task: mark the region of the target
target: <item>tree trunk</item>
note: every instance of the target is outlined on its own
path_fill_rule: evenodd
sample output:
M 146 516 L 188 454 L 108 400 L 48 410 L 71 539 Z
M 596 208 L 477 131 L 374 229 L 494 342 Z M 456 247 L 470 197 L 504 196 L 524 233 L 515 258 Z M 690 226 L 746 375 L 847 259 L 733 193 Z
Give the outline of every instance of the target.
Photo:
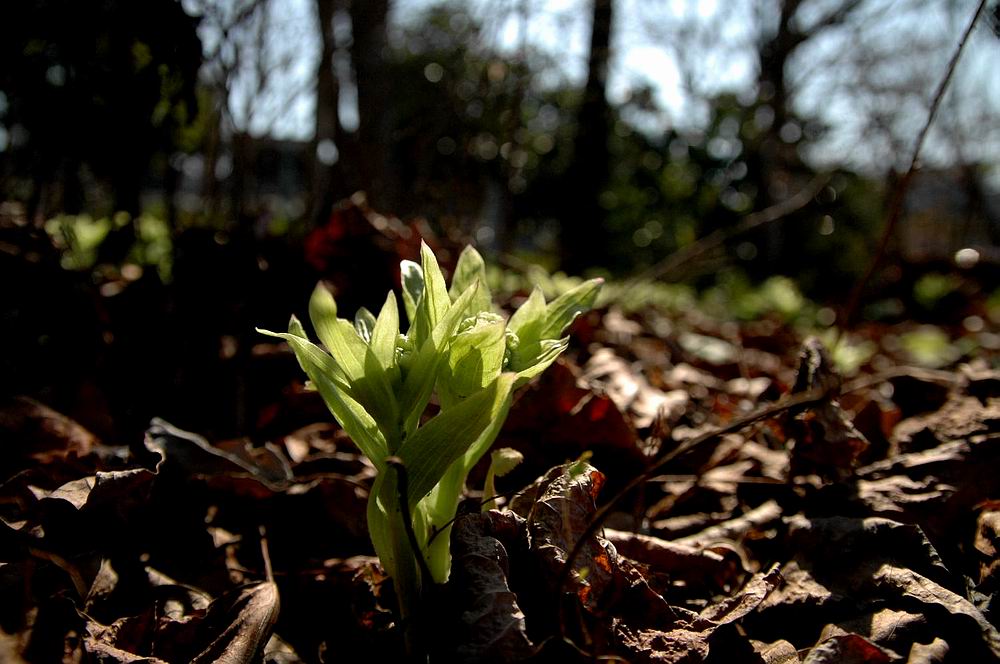
M 792 20 L 802 0 L 786 0 L 781 3 L 778 25 L 775 35 L 760 45 L 758 84 L 759 91 L 769 97 L 774 113 L 773 129 L 778 132 L 788 118 L 788 93 L 785 81 L 785 69 L 790 55 L 806 38 L 792 27 Z
M 387 49 L 387 17 L 391 4 L 390 0 L 352 0 L 350 7 L 353 40 L 351 54 L 357 89 L 359 122 L 358 133 L 358 165 L 362 186 L 367 192 L 369 201 L 377 208 L 390 209 L 396 208 L 397 182 L 390 168 L 389 149 L 390 142 L 389 81 L 385 60 Z
M 610 157 L 608 142 L 612 114 L 607 99 L 607 79 L 610 56 L 610 42 L 613 14 L 613 0 L 592 0 L 592 28 L 587 79 L 582 102 L 578 112 L 573 164 L 567 173 L 580 195 L 566 207 L 571 217 L 563 220 L 562 231 L 563 266 L 569 273 L 580 273 L 587 268 L 601 264 L 605 258 L 602 252 L 608 235 L 604 225 L 605 212 L 601 205 L 601 193 L 607 185 L 610 168 Z
M 339 85 L 334 69 L 333 57 L 336 47 L 333 26 L 333 21 L 339 0 L 316 0 L 316 4 L 322 47 L 316 77 L 317 103 L 316 107 L 314 137 L 311 146 L 312 181 L 310 194 L 309 217 L 314 225 L 324 222 L 336 200 L 350 193 L 342 189 L 343 178 L 338 176 L 344 171 L 341 165 L 345 148 L 344 135 L 339 116 Z M 336 164 L 320 159 L 319 146 L 326 141 L 330 141 L 336 146 L 342 157 Z
M 791 108 L 785 72 L 788 61 L 794 50 L 806 40 L 808 36 L 795 30 L 793 19 L 803 0 L 784 0 L 781 4 L 775 33 L 759 45 L 758 99 L 773 110 L 773 119 L 769 128 L 762 132 L 755 146 L 748 150 L 747 166 L 757 193 L 756 209 L 768 208 L 791 195 L 791 174 L 800 164 L 795 144 L 786 144 L 781 137 L 782 127 L 795 116 Z M 778 224 L 771 224 L 756 234 L 760 246 L 760 263 L 769 266 L 782 259 L 784 245 L 787 240 L 785 228 Z

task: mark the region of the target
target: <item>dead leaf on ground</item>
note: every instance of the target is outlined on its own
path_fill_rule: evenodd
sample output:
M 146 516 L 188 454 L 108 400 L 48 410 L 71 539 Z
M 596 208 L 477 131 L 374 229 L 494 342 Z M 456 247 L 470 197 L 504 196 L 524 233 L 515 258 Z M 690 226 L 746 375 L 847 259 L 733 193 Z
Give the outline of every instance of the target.
M 84 642 L 87 650 L 97 661 L 109 663 L 148 661 L 159 662 L 218 662 L 226 664 L 250 664 L 260 660 L 278 616 L 279 606 L 277 587 L 273 582 L 259 582 L 238 589 L 212 602 L 207 609 L 182 616 L 159 615 L 151 609 L 135 617 L 122 618 L 107 626 L 88 620 Z
M 537 649 L 527 633 L 524 614 L 508 582 L 511 571 L 507 549 L 502 542 L 527 548 L 526 523 L 514 513 L 492 510 L 486 513 L 467 515 L 457 520 L 452 531 L 452 569 L 449 581 L 449 603 L 453 603 L 460 609 L 458 647 L 447 659 L 458 662 L 513 662 L 529 658 Z M 505 536 L 497 531 L 508 531 Z
M 691 398 L 686 391 L 677 389 L 666 392 L 652 387 L 643 375 L 633 368 L 610 348 L 599 348 L 593 354 L 584 367 L 581 379 L 590 389 L 603 391 L 611 398 L 621 411 L 631 417 L 633 425 L 636 429 L 644 429 L 650 427 L 658 418 L 668 425 L 676 423 L 686 411 Z

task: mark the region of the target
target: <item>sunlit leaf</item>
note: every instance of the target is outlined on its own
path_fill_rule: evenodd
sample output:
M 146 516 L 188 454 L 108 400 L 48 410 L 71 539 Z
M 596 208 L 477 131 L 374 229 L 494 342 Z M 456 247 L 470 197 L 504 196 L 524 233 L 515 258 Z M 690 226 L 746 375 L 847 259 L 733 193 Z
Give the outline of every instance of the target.
M 451 298 L 448 293 L 444 277 L 433 253 L 426 243 L 421 243 L 421 262 L 424 278 L 424 286 L 423 297 L 418 306 L 423 309 L 432 329 L 437 325 L 447 312 L 452 302 Z
M 569 347 L 569 337 L 557 340 L 543 340 L 537 345 L 538 354 L 526 362 L 527 366 L 517 371 L 516 387 L 520 387 L 543 372 Z
M 478 282 L 466 290 L 449 308 L 429 337 L 411 360 L 411 366 L 404 380 L 400 402 L 405 434 L 409 434 L 415 429 L 424 408 L 430 398 L 439 368 L 445 358 L 445 349 L 462 319 L 462 315 L 480 287 Z
M 408 260 L 403 260 L 400 264 L 400 270 L 404 308 L 408 319 L 408 336 L 415 342 L 422 341 L 429 333 L 429 326 L 427 321 L 419 316 L 419 305 L 423 296 L 424 288 L 423 270 L 419 264 Z
M 335 318 L 336 306 L 332 295 L 320 284 L 314 291 L 309 304 L 310 316 L 319 337 L 342 370 L 351 386 L 354 396 L 375 419 L 382 430 L 386 440 L 392 448 L 398 436 L 399 407 L 386 370 L 374 354 L 374 350 L 359 336 L 353 325 L 344 319 Z
M 493 381 L 500 373 L 503 363 L 505 347 L 505 323 L 502 317 L 489 313 L 481 313 L 474 318 L 468 318 L 461 325 L 451 344 L 447 364 L 438 380 L 438 387 L 441 398 L 442 407 L 447 407 L 455 401 L 475 393 Z
M 399 321 L 397 301 L 393 293 L 389 292 L 377 319 L 373 324 L 370 345 L 381 366 L 387 371 L 395 370 L 399 374 L 396 365 L 396 347 L 399 331 Z
M 403 461 L 408 473 L 408 499 L 411 505 L 415 504 L 434 488 L 451 464 L 474 450 L 479 439 L 495 435 L 509 407 L 514 378 L 513 374 L 504 374 L 488 387 L 473 395 L 453 408 L 440 413 L 405 440 L 399 448 L 398 455 Z
M 533 364 L 535 359 L 540 353 L 541 332 L 545 322 L 546 308 L 542 291 L 536 287 L 527 300 L 512 316 L 508 323 L 508 330 L 516 336 L 518 346 L 510 348 L 510 361 L 508 369 L 516 372 L 525 369 Z
M 540 339 L 552 339 L 559 338 L 580 313 L 591 310 L 596 302 L 604 279 L 591 279 L 558 297 L 546 306 L 545 321 L 541 329 Z
M 278 333 L 257 329 L 260 333 L 285 340 L 292 348 L 300 365 L 321 395 L 333 415 L 355 443 L 372 461 L 378 469 L 382 470 L 388 450 L 385 438 L 374 418 L 352 395 L 350 387 L 337 376 L 342 376 L 334 358 L 299 334 L 301 326 L 294 317 L 288 333 Z
M 337 306 L 333 295 L 321 284 L 317 284 L 309 301 L 309 314 L 317 335 L 328 351 L 336 360 L 352 383 L 363 375 L 363 363 L 367 345 L 348 321 L 337 317 Z
M 503 477 L 523 462 L 524 458 L 522 453 L 512 448 L 504 447 L 494 450 L 491 454 L 491 458 L 484 485 L 483 494 L 486 499 L 482 505 L 482 511 L 487 511 L 497 507 L 495 481 L 495 477 Z
M 454 300 L 478 279 L 481 284 L 481 289 L 478 295 L 471 304 L 467 315 L 473 316 L 481 312 L 492 312 L 492 296 L 488 287 L 485 262 L 480 254 L 470 245 L 463 250 L 458 260 L 449 291 L 450 297 Z
M 520 452 L 512 448 L 504 447 L 494 450 L 491 454 L 491 460 L 490 471 L 497 477 L 502 477 L 506 475 L 523 462 L 525 456 Z

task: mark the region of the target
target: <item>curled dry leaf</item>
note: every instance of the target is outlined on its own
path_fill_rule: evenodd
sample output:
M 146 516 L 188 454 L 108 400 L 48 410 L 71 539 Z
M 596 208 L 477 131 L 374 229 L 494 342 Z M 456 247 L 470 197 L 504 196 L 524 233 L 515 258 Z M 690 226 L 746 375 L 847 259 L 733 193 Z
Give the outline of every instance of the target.
M 788 435 L 795 440 L 791 453 L 792 473 L 796 475 L 815 472 L 821 475 L 837 477 L 847 474 L 857 465 L 861 456 L 869 447 L 868 441 L 852 422 L 837 400 L 832 395 L 829 399 L 791 420 L 787 425 Z M 798 393 L 813 389 L 822 389 L 834 396 L 839 389 L 841 377 L 836 373 L 825 349 L 819 339 L 811 338 L 805 341 L 799 357 L 799 367 L 792 393 Z
M 30 459 L 42 463 L 67 456 L 84 457 L 100 445 L 96 436 L 75 421 L 35 400 L 24 397 L 17 397 L 0 405 L 0 430 L 5 440 L 5 453 L 0 463 L 1 479 L 5 479 L 11 469 Z
M 843 633 L 830 636 L 824 639 L 810 651 L 802 664 L 887 664 L 901 660 L 899 656 L 876 645 L 859 635 Z
M 893 456 L 858 469 L 857 493 L 864 505 L 873 512 L 920 524 L 935 540 L 946 541 L 963 537 L 956 529 L 964 517 L 978 505 L 1000 494 L 1000 474 L 994 472 L 1000 460 L 1000 447 L 996 443 L 1000 430 L 1000 399 L 990 399 L 984 404 L 974 397 L 956 396 L 942 410 L 927 416 L 906 420 L 897 427 L 898 436 L 910 436 L 911 445 L 919 450 Z
M 716 591 L 731 585 L 747 573 L 742 564 L 742 560 L 738 554 L 728 555 L 723 551 L 701 548 L 648 535 L 605 528 L 604 535 L 615 547 L 620 554 L 630 559 L 648 566 L 655 571 L 683 581 L 686 587 L 692 585 L 701 590 L 704 586 Z
M 133 662 L 176 662 L 236 664 L 249 664 L 260 661 L 278 616 L 279 606 L 277 586 L 272 582 L 259 582 L 236 590 L 212 602 L 205 611 L 198 611 L 183 617 L 158 615 L 151 609 L 137 616 L 119 619 L 107 627 L 88 619 L 84 641 L 86 651 L 97 661 L 110 664 Z
M 524 615 L 508 582 L 510 574 L 510 561 L 504 544 L 528 547 L 524 520 L 513 513 L 492 510 L 485 513 L 466 515 L 457 520 L 452 531 L 452 569 L 449 584 L 452 600 L 460 607 L 458 649 L 448 657 L 449 661 L 466 662 L 512 662 L 526 659 L 534 653 L 535 645 L 527 634 Z
M 215 638 L 192 660 L 192 664 L 215 662 L 222 664 L 251 664 L 259 659 L 271 635 L 278 616 L 280 605 L 278 589 L 273 581 L 265 581 L 246 586 L 225 596 L 209 607 L 206 617 L 206 625 Z M 221 631 L 214 629 L 217 625 L 222 627 Z
M 892 662 L 891 653 L 908 653 L 915 643 L 941 637 L 962 661 L 990 661 L 1000 657 L 998 632 L 975 606 L 958 593 L 961 585 L 944 565 L 939 555 L 918 527 L 878 518 L 852 519 L 841 517 L 815 519 L 789 518 L 789 545 L 797 557 L 783 566 L 785 584 L 764 601 L 748 629 L 756 638 L 775 639 L 791 634 L 817 634 L 824 625 L 833 624 L 846 633 L 857 634 L 884 651 Z M 834 661 L 844 644 L 838 640 L 823 647 L 820 662 Z
M 781 580 L 777 568 L 754 576 L 738 593 L 705 609 L 699 614 L 670 606 L 652 590 L 636 568 L 620 555 L 615 546 L 605 537 L 593 536 L 572 563 L 574 572 L 569 582 L 578 611 L 566 613 L 574 619 L 563 626 L 574 631 L 569 634 L 574 640 L 582 639 L 599 653 L 604 646 L 635 662 L 699 662 L 707 657 L 720 629 L 741 620 L 755 610 Z M 530 551 L 540 569 L 540 578 L 549 580 L 558 578 L 567 555 L 594 515 L 594 500 L 603 478 L 599 472 L 588 465 L 578 463 L 578 473 L 567 472 L 572 466 L 557 467 L 540 480 L 538 495 L 527 514 L 527 528 L 531 544 Z M 689 547 L 679 547 L 651 538 L 625 538 L 612 532 L 611 536 L 651 560 L 654 556 L 695 557 Z M 749 642 L 735 632 L 728 632 L 724 640 L 739 642 L 745 652 L 753 652 Z M 727 564 L 725 559 L 703 551 L 700 561 Z
M 77 510 L 112 507 L 121 514 L 126 503 L 135 506 L 144 500 L 152 482 L 154 474 L 146 469 L 138 468 L 122 471 L 100 472 L 93 476 L 71 481 L 50 492 L 32 485 L 29 489 L 39 501 L 62 501 Z
M 975 550 L 980 554 L 979 590 L 993 595 L 1000 589 L 1000 501 L 991 501 L 984 506 L 977 518 L 977 528 L 974 543 Z
M 955 395 L 938 410 L 931 413 L 912 417 L 902 421 L 893 431 L 890 442 L 892 456 L 904 453 L 921 451 L 933 448 L 947 442 L 971 439 L 1000 432 L 1000 398 L 992 398 L 981 400 L 973 396 Z
M 229 450 L 212 445 L 203 436 L 182 430 L 159 418 L 154 418 L 146 433 L 145 446 L 152 452 L 159 454 L 161 459 L 157 466 L 157 471 L 181 473 L 185 476 L 214 475 L 247 476 L 272 490 L 280 490 L 287 487 L 292 477 L 287 460 L 280 458 L 277 448 L 266 448 L 262 451 L 255 451 L 242 444 L 231 445 Z
M 766 643 L 758 641 L 751 641 L 754 649 L 760 657 L 764 664 L 798 664 L 801 662 L 796 647 L 786 640 L 781 639 L 772 643 Z
M 720 542 L 738 542 L 744 539 L 750 532 L 764 529 L 781 518 L 783 509 L 772 499 L 740 516 L 709 527 L 697 533 L 676 540 L 677 543 L 703 548 L 712 544 Z
M 715 646 L 739 650 L 731 641 L 739 641 L 745 653 L 753 654 L 752 644 L 744 637 L 727 630 L 727 626 L 739 621 L 754 611 L 779 583 L 781 578 L 777 568 L 772 568 L 768 573 L 755 575 L 740 592 L 704 610 L 701 614 L 679 619 L 670 629 L 636 629 L 623 622 L 616 622 L 614 627 L 616 634 L 629 661 L 640 662 L 656 662 L 662 664 L 693 664 L 706 661 Z M 715 643 L 719 635 L 724 635 L 730 643 Z
M 911 649 L 907 660 L 907 664 L 942 664 L 946 662 L 950 649 L 946 641 L 940 638 L 935 638 L 930 644 L 915 643 Z
M 571 465 L 552 468 L 541 480 L 539 496 L 525 516 L 532 548 L 543 570 L 543 576 L 549 579 L 555 592 L 555 581 L 559 578 L 569 553 L 588 526 L 596 510 L 595 501 L 606 478 L 602 473 L 588 464 L 580 463 L 575 475 L 570 474 Z M 613 584 L 613 565 L 617 557 L 614 548 L 603 538 L 593 537 L 572 563 L 571 584 L 580 602 L 591 611 L 596 611 Z

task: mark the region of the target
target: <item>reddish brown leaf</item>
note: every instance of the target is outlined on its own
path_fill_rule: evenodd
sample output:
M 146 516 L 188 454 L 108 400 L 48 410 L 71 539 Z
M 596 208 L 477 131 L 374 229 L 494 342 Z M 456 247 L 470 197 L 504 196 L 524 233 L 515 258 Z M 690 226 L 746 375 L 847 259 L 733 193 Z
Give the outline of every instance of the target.
M 814 647 L 803 661 L 803 664 L 886 664 L 900 660 L 899 656 L 895 654 L 878 647 L 863 637 L 856 634 L 838 634 L 825 639 Z
M 664 422 L 671 425 L 677 422 L 687 409 L 690 399 L 686 391 L 678 389 L 665 392 L 652 387 L 643 375 L 630 366 L 625 360 L 618 356 L 610 348 L 599 348 L 591 357 L 584 367 L 581 379 L 591 390 L 605 392 L 621 411 L 630 416 L 634 427 L 640 430 L 649 427 L 659 418 Z

